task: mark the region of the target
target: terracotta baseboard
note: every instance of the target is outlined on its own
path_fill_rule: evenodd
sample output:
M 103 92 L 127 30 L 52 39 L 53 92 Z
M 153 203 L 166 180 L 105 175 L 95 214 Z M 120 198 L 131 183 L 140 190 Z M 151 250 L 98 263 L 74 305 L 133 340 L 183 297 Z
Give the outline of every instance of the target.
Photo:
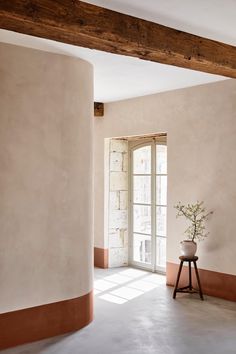
M 1 314 L 0 315 L 0 349 L 3 349 L 55 336 L 78 330 L 87 325 L 93 320 L 93 291 L 83 296 L 73 299 L 58 302 L 34 307 Z
M 94 250 L 94 267 L 105 268 L 103 269 L 108 268 L 108 249 L 98 248 L 95 247 Z
M 221 298 L 232 301 L 236 301 L 236 276 L 228 274 L 222 273 L 201 269 L 199 269 L 199 273 L 203 292 L 204 294 L 212 296 Z M 167 285 L 174 286 L 176 281 L 177 273 L 179 268 L 179 264 L 176 264 L 168 262 L 167 265 L 167 273 L 166 271 L 167 279 Z M 179 285 L 180 287 L 185 286 L 188 282 L 188 269 L 185 265 L 182 270 L 181 277 Z M 197 287 L 196 286 L 195 275 L 193 277 L 193 286 Z

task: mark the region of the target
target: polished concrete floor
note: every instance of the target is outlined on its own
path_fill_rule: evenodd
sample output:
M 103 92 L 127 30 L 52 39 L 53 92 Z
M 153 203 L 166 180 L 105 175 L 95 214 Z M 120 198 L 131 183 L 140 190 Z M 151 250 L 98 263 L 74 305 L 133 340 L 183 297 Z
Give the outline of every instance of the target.
M 78 332 L 6 350 L 0 353 L 5 354 L 119 354 L 232 354 L 236 354 L 236 303 L 226 301 L 207 296 L 203 302 L 195 295 L 177 294 L 177 299 L 173 301 L 172 296 L 173 288 L 165 287 L 165 277 L 160 275 L 150 273 L 130 268 L 119 268 L 110 270 L 95 269 L 95 318 L 93 323 Z

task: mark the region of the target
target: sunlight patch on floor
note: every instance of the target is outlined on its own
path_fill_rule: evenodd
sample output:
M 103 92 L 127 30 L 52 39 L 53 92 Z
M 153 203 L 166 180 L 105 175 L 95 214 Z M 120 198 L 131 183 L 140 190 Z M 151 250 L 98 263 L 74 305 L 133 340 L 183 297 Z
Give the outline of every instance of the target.
M 141 276 L 143 275 L 150 274 L 147 272 L 142 270 L 134 269 L 131 268 L 120 272 L 119 274 L 132 278 L 136 278 Z
M 128 301 L 120 297 L 115 296 L 111 294 L 105 294 L 99 297 L 99 298 L 107 301 L 110 302 L 117 304 L 122 304 Z
M 120 274 L 116 274 L 106 277 L 106 280 L 108 280 L 118 284 L 122 284 L 127 282 L 130 281 L 130 277 L 125 276 Z
M 117 284 L 115 283 L 113 283 L 104 279 L 102 280 L 96 280 L 94 284 L 94 289 L 101 291 L 105 291 L 112 288 L 117 286 Z
M 143 294 L 143 291 L 138 290 L 130 288 L 131 287 L 121 287 L 111 292 L 112 295 L 118 296 L 124 299 L 129 300 L 130 300 L 139 296 Z
M 96 280 L 94 284 L 94 294 L 98 295 L 99 299 L 120 305 L 141 296 L 147 292 L 156 289 L 157 287 L 166 283 L 166 279 L 165 276 L 158 274 L 151 274 L 145 271 L 134 269 L 126 269 L 112 275 L 106 276 L 104 278 Z
M 144 280 L 139 280 L 134 282 L 130 284 L 129 283 L 129 287 L 141 290 L 145 292 L 146 291 L 152 290 L 156 288 L 158 284 L 153 283 L 149 282 L 147 282 Z

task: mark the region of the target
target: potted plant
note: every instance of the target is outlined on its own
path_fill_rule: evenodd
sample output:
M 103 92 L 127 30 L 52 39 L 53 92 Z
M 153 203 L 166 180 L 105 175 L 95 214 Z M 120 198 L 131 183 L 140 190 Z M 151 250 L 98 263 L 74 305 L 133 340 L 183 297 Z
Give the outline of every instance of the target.
M 197 249 L 197 245 L 196 240 L 201 241 L 210 234 L 206 232 L 205 223 L 213 212 L 206 212 L 204 205 L 203 207 L 204 202 L 197 201 L 195 204 L 190 204 L 184 205 L 180 202 L 173 207 L 177 209 L 177 213 L 176 217 L 184 216 L 191 223 L 189 227 L 185 230 L 185 235 L 186 233 L 188 239 L 181 242 L 181 252 L 183 256 L 189 257 L 193 257 L 196 253 Z

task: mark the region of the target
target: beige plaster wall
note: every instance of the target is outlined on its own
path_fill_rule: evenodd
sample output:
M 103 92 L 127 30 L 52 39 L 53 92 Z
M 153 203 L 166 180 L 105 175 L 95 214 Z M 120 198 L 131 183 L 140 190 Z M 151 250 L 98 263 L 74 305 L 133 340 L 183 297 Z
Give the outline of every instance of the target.
M 92 288 L 92 135 L 93 113 L 93 71 L 91 65 L 84 61 L 68 57 L 0 43 L 0 229 L 0 312 L 6 312 L 61 300 L 75 298 L 88 293 Z
M 183 232 L 186 225 L 181 219 L 176 220 L 173 205 L 180 200 L 184 202 L 193 202 L 197 200 L 204 200 L 207 208 L 215 212 L 208 224 L 210 235 L 207 240 L 199 245 L 199 267 L 206 269 L 232 274 L 236 274 L 236 262 L 235 251 L 236 247 L 235 224 L 236 190 L 235 186 L 236 176 L 236 80 L 226 80 L 221 82 L 193 87 L 129 100 L 106 104 L 104 119 L 95 119 L 94 134 L 94 143 L 95 209 L 95 247 L 106 247 L 107 241 L 104 237 L 103 227 L 104 183 L 104 138 L 154 133 L 167 132 L 168 150 L 168 226 L 167 260 L 178 264 L 179 248 L 179 243 L 183 238 Z

